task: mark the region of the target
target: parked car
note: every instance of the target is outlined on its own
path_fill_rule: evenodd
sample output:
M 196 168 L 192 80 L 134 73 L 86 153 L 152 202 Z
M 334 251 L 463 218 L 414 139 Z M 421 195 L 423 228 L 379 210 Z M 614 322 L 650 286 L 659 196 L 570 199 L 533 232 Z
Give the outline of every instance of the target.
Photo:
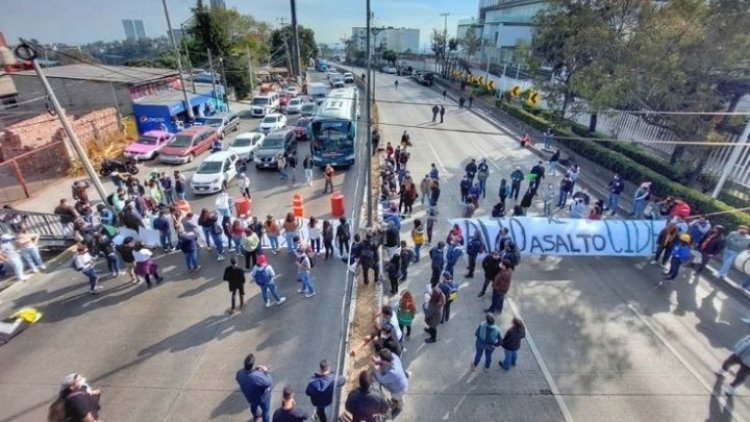
M 289 129 L 283 129 L 272 132 L 266 136 L 254 154 L 254 161 L 256 168 L 278 168 L 277 159 L 278 155 L 285 154 L 296 153 L 296 136 L 293 130 Z
M 150 160 L 156 157 L 160 150 L 170 141 L 174 138 L 174 134 L 164 131 L 154 130 L 152 131 L 147 131 L 134 142 L 130 144 L 124 149 L 123 154 L 127 157 L 136 160 Z
M 434 82 L 434 74 L 432 73 L 427 72 L 419 75 L 417 79 L 417 82 L 423 85 L 428 86 L 432 85 Z
M 248 160 L 252 160 L 254 151 L 256 150 L 265 137 L 265 135 L 259 132 L 247 132 L 238 134 L 232 142 L 227 151 L 237 154 L 240 159 Z
M 313 119 L 310 117 L 299 117 L 292 128 L 295 133 L 297 140 L 307 140 L 307 129 L 309 124 Z
M 289 114 L 294 114 L 299 113 L 301 112 L 301 108 L 304 102 L 302 98 L 298 97 L 294 98 L 292 98 L 289 102 L 286 108 L 286 113 Z
M 279 94 L 275 92 L 268 92 L 268 93 L 254 97 L 252 101 L 251 111 L 252 117 L 262 117 L 267 114 L 272 113 L 279 110 Z
M 351 72 L 347 72 L 345 73 L 344 74 L 344 82 L 347 83 L 354 83 L 355 79 L 354 80 L 354 76 Z
M 395 74 L 397 73 L 397 69 L 394 67 L 389 66 L 385 66 L 382 68 L 382 72 L 384 73 L 391 74 Z
M 397 69 L 397 74 L 401 76 L 408 76 L 412 75 L 414 69 L 410 66 L 402 66 Z
M 284 111 L 292 97 L 290 94 L 281 94 L 279 98 L 279 110 Z
M 301 105 L 300 110 L 300 115 L 301 117 L 312 116 L 317 112 L 317 105 L 314 103 L 305 103 Z
M 300 93 L 300 91 L 298 87 L 293 85 L 286 87 L 286 92 L 293 97 L 297 97 Z
M 227 187 L 228 183 L 237 175 L 236 165 L 238 158 L 237 154 L 229 151 L 222 151 L 211 154 L 203 160 L 194 174 L 191 181 L 191 189 L 194 194 L 209 194 L 218 192 Z
M 287 118 L 283 114 L 277 113 L 273 113 L 265 116 L 261 122 L 259 128 L 259 130 L 265 134 L 267 134 L 272 131 L 284 128 L 287 124 Z
M 238 113 L 232 112 L 227 112 L 197 119 L 196 123 L 215 128 L 222 139 L 223 139 L 227 132 L 233 131 L 237 131 L 239 128 L 240 117 Z
M 195 157 L 210 149 L 215 140 L 219 139 L 219 135 L 215 129 L 209 126 L 193 126 L 178 133 L 172 141 L 162 148 L 159 154 L 159 161 L 164 163 L 175 164 L 182 164 L 192 162 Z

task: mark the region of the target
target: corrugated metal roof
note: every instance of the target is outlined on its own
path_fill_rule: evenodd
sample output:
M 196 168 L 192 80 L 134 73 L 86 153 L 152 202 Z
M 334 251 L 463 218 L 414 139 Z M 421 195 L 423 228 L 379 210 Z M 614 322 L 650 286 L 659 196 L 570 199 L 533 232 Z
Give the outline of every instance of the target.
M 133 67 L 100 65 L 78 64 L 53 67 L 45 69 L 45 73 L 48 78 L 58 78 L 78 80 L 85 80 L 118 83 L 133 85 L 138 85 L 155 81 L 161 79 L 180 75 L 176 70 L 157 68 Z M 21 77 L 25 76 L 38 77 L 34 71 L 13 72 L 13 77 Z

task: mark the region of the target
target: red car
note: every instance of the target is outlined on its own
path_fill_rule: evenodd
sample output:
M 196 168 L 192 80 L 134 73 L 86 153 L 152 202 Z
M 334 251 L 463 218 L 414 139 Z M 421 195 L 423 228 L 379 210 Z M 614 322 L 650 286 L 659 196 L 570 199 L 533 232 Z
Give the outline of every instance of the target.
M 313 118 L 307 117 L 300 117 L 296 122 L 292 128 L 296 136 L 296 140 L 307 140 L 307 128 L 312 119 Z
M 285 93 L 280 96 L 279 101 L 279 106 L 281 110 L 284 110 L 287 106 L 292 97 L 292 95 Z

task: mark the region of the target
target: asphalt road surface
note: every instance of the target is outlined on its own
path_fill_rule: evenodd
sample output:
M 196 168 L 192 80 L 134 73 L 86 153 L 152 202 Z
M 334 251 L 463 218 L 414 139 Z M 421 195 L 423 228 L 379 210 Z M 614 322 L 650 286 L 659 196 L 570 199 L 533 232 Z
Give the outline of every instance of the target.
M 750 315 L 747 303 L 736 299 L 702 277 L 694 277 L 691 269 L 683 268 L 675 289 L 653 289 L 662 269 L 641 258 L 620 258 L 526 257 L 513 277 L 513 284 L 499 323 L 504 333 L 514 313 L 525 321 L 529 334 L 520 351 L 518 367 L 507 373 L 496 364 L 503 356 L 502 350 L 496 350 L 491 371 L 469 370 L 474 353 L 474 333 L 492 296 L 476 298 L 483 279 L 479 269 L 472 280 L 464 277 L 463 261 L 456 268 L 456 279 L 460 287 L 460 299 L 453 304 L 451 322 L 439 327 L 437 344 L 423 344 L 421 311 L 415 320 L 413 338 L 406 343 L 405 364 L 412 373 L 402 420 L 625 421 L 738 421 L 750 419 L 747 386 L 739 387 L 737 396 L 728 400 L 720 391 L 721 381 L 713 372 L 728 355 L 736 341 L 748 333 L 750 327 L 739 319 Z M 521 147 L 508 129 L 494 125 L 467 109 L 459 110 L 454 100 L 443 101 L 441 93 L 400 76 L 398 89 L 393 86 L 396 76 L 377 73 L 375 81 L 383 140 L 398 144 L 402 132 L 407 129 L 414 144 L 408 168 L 417 183 L 435 162 L 441 174 L 440 220 L 433 243 L 446 238 L 448 227 L 446 219 L 460 216 L 458 183 L 470 158 L 487 158 L 491 165 L 487 199 L 483 199 L 475 216 L 488 216 L 497 199 L 499 181 L 519 165 L 527 171 L 539 159 Z M 430 271 L 425 249 L 422 262 L 411 267 L 406 284 L 420 303 Z M 402 223 L 402 238 L 410 239 L 413 218 L 424 218 L 425 207 L 416 205 L 414 217 Z M 431 123 L 431 110 L 433 104 L 446 104 L 445 123 Z M 541 212 L 539 200 L 532 206 L 531 214 Z M 558 186 L 559 176 L 546 181 Z M 494 135 L 470 133 L 474 131 L 498 133 Z
M 95 297 L 88 294 L 85 278 L 65 265 L 50 274 L 35 277 L 28 285 L 7 290 L 0 296 L 0 315 L 23 306 L 37 306 L 45 313 L 42 321 L 0 349 L 0 421 L 45 421 L 47 408 L 58 391 L 59 382 L 66 373 L 77 372 L 86 376 L 93 387 L 102 389 L 102 419 L 112 421 L 149 421 L 248 420 L 250 412 L 234 378 L 248 352 L 256 353 L 257 363 L 270 366 L 274 380 L 274 407 L 280 403 L 282 387 L 290 385 L 299 392 L 298 402 L 309 411 L 313 409 L 304 395 L 304 387 L 323 357 L 335 364 L 341 340 L 347 266 L 338 260 L 324 261 L 319 257 L 313 273 L 317 296 L 307 299 L 297 293 L 296 271 L 292 258 L 285 253 L 267 256 L 281 278 L 277 282 L 280 292 L 289 299 L 280 307 L 265 308 L 255 284 L 246 284 L 247 307 L 237 316 L 226 315 L 231 301 L 228 288 L 221 278 L 228 261 L 217 262 L 213 253 L 203 250 L 199 253 L 203 269 L 199 275 L 187 273 L 182 253 L 155 256 L 166 282 L 149 290 L 142 284 L 134 287 L 125 277 L 114 279 L 103 278 L 104 291 Z M 322 173 L 316 168 L 314 186 L 303 185 L 301 170 L 296 184 L 280 182 L 278 172 L 250 167 L 252 212 L 263 220 L 268 213 L 280 218 L 290 211 L 293 193 L 303 194 L 306 216 L 331 219 L 329 194 L 323 194 Z M 347 217 L 360 210 L 363 181 L 359 179 L 363 165 L 336 172 L 334 187 L 345 195 Z M 145 176 L 151 166 L 169 171 L 180 167 L 189 177 L 203 157 L 193 163 L 177 167 L 161 165 L 157 162 L 146 163 L 140 172 Z M 215 195 L 189 198 L 193 211 L 214 207 Z M 260 119 L 243 119 L 239 131 L 227 136 L 225 146 L 239 133 L 256 128 Z M 301 160 L 309 142 L 301 141 L 297 149 Z M 363 163 L 364 147 L 360 147 L 358 164 Z M 239 190 L 231 183 L 230 192 L 235 196 Z M 99 274 L 107 273 L 102 261 Z

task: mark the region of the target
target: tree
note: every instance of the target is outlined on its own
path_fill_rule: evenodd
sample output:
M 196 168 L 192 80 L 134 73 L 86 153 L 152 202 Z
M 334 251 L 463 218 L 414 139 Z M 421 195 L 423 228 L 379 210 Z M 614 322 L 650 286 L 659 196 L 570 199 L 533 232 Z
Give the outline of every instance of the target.
M 482 39 L 478 37 L 478 36 L 474 27 L 470 27 L 466 32 L 464 38 L 459 41 L 463 48 L 465 53 L 467 62 L 471 62 L 471 58 L 478 52 L 482 44 Z
M 431 49 L 435 56 L 436 61 L 441 64 L 441 72 L 444 76 L 448 74 L 449 64 L 449 60 L 451 53 L 457 50 L 458 45 L 458 41 L 454 38 L 446 40 L 444 33 L 434 28 L 431 38 Z
M 288 25 L 272 31 L 270 40 L 271 46 L 272 56 L 277 57 L 276 61 L 279 62 L 279 56 L 283 63 L 287 59 L 288 55 L 293 51 L 292 42 L 292 27 Z M 319 52 L 313 29 L 303 27 L 302 25 L 298 25 L 298 39 L 300 50 L 300 61 L 304 63 L 318 56 Z
M 388 49 L 382 52 L 382 59 L 390 63 L 394 66 L 396 65 L 396 61 L 398 60 L 398 54 L 396 51 Z

